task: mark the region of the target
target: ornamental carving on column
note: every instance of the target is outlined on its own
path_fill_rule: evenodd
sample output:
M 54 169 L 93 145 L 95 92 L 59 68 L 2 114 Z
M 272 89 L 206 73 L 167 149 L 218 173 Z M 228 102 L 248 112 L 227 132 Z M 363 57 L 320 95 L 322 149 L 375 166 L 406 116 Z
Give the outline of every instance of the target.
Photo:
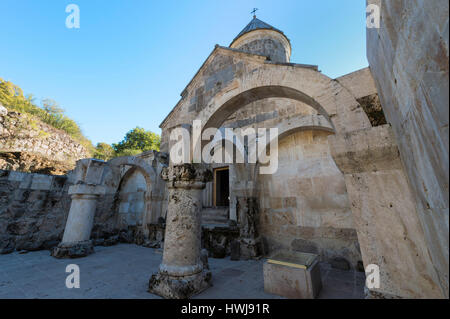
M 208 182 L 212 180 L 213 176 L 211 170 L 208 169 L 199 164 L 183 164 L 174 166 L 164 167 L 161 173 L 161 177 L 164 181 L 168 182 L 170 186 L 179 188 L 188 187 L 204 186 L 203 184 Z

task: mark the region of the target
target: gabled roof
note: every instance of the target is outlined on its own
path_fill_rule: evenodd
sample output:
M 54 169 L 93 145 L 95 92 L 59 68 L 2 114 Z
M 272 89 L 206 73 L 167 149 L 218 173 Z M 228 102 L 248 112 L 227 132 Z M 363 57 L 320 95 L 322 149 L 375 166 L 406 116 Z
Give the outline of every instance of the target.
M 262 55 L 245 52 L 240 50 L 222 46 L 216 45 L 213 50 L 193 77 L 187 85 L 181 94 L 181 98 L 171 111 L 165 118 L 162 122 L 159 127 L 162 128 L 166 122 L 175 112 L 183 102 L 183 100 L 187 94 L 187 90 L 193 81 L 198 77 L 201 72 L 206 66 L 210 64 L 216 54 L 220 52 L 228 52 L 232 54 L 239 55 L 242 57 L 263 63 L 275 65 L 289 66 L 294 67 L 298 67 L 312 69 L 319 72 L 318 70 L 318 66 L 314 65 L 301 64 L 291 63 L 282 63 L 267 61 L 267 57 Z
M 236 36 L 232 42 L 233 43 L 240 37 L 245 34 L 255 30 L 265 29 L 266 30 L 271 30 L 276 31 L 284 35 L 284 34 L 281 30 L 277 29 L 270 25 L 260 20 L 254 16 L 254 17 L 250 23 Z

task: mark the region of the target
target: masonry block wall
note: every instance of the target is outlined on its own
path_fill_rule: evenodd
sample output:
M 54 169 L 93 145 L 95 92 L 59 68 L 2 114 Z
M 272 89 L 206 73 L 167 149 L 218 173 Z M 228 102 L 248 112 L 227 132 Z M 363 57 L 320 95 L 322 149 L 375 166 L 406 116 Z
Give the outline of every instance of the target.
M 7 112 L 7 111 L 0 115 L 0 152 L 23 152 L 37 154 L 53 161 L 67 162 L 74 167 L 76 160 L 89 157 L 89 152 L 79 143 L 75 141 L 66 133 L 60 130 L 54 128 L 29 115 L 15 112 Z M 16 168 L 6 166 L 0 160 L 0 164 L 5 169 L 11 170 Z
M 33 250 L 46 249 L 57 245 L 62 236 L 71 201 L 67 191 L 71 183 L 70 178 L 66 176 L 57 176 L 34 174 L 0 170 L 0 253 L 8 253 L 14 250 Z
M 449 264 L 449 129 L 449 4 L 447 0 L 370 0 L 367 4 L 378 4 L 381 9 L 381 23 L 379 29 L 367 29 L 367 55 L 387 120 L 391 125 L 397 141 L 402 161 L 405 167 L 409 183 L 413 190 L 417 211 L 426 239 L 426 243 L 444 295 L 448 298 Z

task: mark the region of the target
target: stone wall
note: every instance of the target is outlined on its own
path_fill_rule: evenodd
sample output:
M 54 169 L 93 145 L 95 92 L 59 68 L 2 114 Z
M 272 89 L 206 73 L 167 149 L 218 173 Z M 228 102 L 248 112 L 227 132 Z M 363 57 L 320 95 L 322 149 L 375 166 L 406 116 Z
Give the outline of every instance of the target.
M 41 174 L 52 175 L 64 175 L 73 168 L 73 163 L 70 162 L 56 161 L 36 153 L 20 152 L 0 152 L 0 169 L 24 172 L 29 172 Z
M 449 282 L 449 133 L 448 129 L 449 109 L 449 6 L 448 0 L 369 0 L 369 4 L 378 4 L 381 9 L 381 23 L 379 29 L 367 29 L 367 55 L 387 120 L 392 126 L 409 183 L 412 188 L 419 220 L 425 234 L 425 241 L 444 296 L 448 298 Z
M 3 107 L 0 116 L 0 153 L 22 152 L 42 157 L 50 161 L 59 162 L 64 162 L 74 167 L 76 160 L 89 157 L 89 152 L 79 143 L 73 140 L 69 135 L 62 131 L 54 128 L 27 114 L 23 114 L 15 112 L 9 112 Z M 14 167 L 9 166 L 5 163 L 1 164 L 3 169 L 14 169 Z
M 245 193 L 252 196 L 258 196 L 260 213 L 258 227 L 264 243 L 264 253 L 269 255 L 280 250 L 292 250 L 319 254 L 323 261 L 334 263 L 343 268 L 362 269 L 362 260 L 356 231 L 354 226 L 343 175 L 336 166 L 331 156 L 327 139 L 331 132 L 306 127 L 302 130 L 293 132 L 279 139 L 278 171 L 274 174 L 256 176 L 255 193 L 251 194 L 251 187 L 242 180 L 248 178 L 234 165 L 230 165 L 230 217 L 234 220 L 237 216 L 237 198 Z M 317 115 L 317 111 L 305 104 L 291 99 L 281 98 L 267 98 L 241 107 L 223 123 L 223 127 L 232 128 L 270 128 L 277 127 L 284 122 L 293 124 L 295 117 L 306 118 Z M 362 94 L 372 92 L 366 89 Z
M 261 232 L 269 244 L 269 251 L 273 253 L 281 249 L 319 254 L 322 261 L 333 262 L 339 259 L 350 268 L 355 269 L 362 264 L 362 260 L 343 175 L 336 166 L 330 154 L 327 138 L 331 133 L 320 131 L 305 131 L 292 134 L 279 141 L 279 164 L 278 171 L 274 174 L 260 176 L 261 208 L 261 215 L 260 220 Z
M 241 45 L 238 49 L 247 52 L 267 56 L 270 61 L 279 62 L 288 62 L 286 59 L 287 54 L 283 44 L 276 40 L 268 37 L 269 38 L 260 38 L 247 43 Z
M 57 245 L 62 236 L 71 200 L 67 193 L 68 187 L 72 184 L 69 176 L 56 176 L 26 173 L 0 170 L 0 253 L 8 253 L 14 250 L 33 250 L 46 249 Z
M 115 242 L 120 241 L 152 246 L 157 245 L 162 239 L 165 219 L 167 212 L 167 195 L 165 183 L 160 178 L 160 172 L 167 162 L 166 154 L 150 151 L 134 157 L 127 157 L 117 158 L 104 164 L 102 185 L 106 187 L 106 193 L 99 198 L 96 210 L 94 226 L 91 237 L 102 242 L 103 238 L 115 238 Z M 89 160 L 83 160 L 84 163 L 77 165 L 76 172 L 81 180 L 85 180 Z
M 101 196 L 97 204 L 91 238 L 95 245 L 112 245 L 120 242 L 135 243 L 140 245 L 157 246 L 164 239 L 164 219 L 166 211 L 165 184 L 158 178 L 164 156 L 156 152 L 148 152 L 135 157 L 119 158 L 108 163 L 95 161 L 97 165 L 103 166 L 99 178 L 107 193 Z M 84 159 L 77 162 L 76 169 L 63 176 L 37 174 L 0 170 L 0 253 L 9 253 L 15 250 L 36 250 L 53 248 L 61 241 L 71 203 L 71 198 L 68 193 L 69 187 L 76 184 L 89 183 L 92 178 L 88 173 L 88 168 L 92 159 Z
M 442 296 L 438 283 L 438 278 L 424 240 L 424 233 L 417 215 L 414 203 L 414 198 L 407 181 L 403 165 L 400 159 L 398 148 L 391 128 L 388 124 L 350 133 L 330 136 L 329 140 L 332 155 L 338 167 L 344 174 L 354 221 L 357 231 L 365 268 L 372 263 L 380 267 L 380 287 L 370 290 L 385 297 L 416 298 L 438 298 Z

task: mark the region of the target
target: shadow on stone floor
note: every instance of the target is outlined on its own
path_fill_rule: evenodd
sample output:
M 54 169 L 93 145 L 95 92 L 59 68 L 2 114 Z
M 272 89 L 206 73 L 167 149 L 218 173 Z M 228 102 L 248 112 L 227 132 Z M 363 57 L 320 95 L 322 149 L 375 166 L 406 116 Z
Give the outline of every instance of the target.
M 89 298 L 126 299 L 130 298 L 149 299 L 160 298 L 147 292 L 148 278 L 157 270 L 162 258 L 162 254 L 160 250 L 133 245 L 121 244 L 113 247 L 95 247 L 95 254 L 79 259 L 69 259 L 61 260 L 51 257 L 48 251 L 31 252 L 24 254 L 14 253 L 7 255 L 0 255 L 0 299 L 33 298 L 72 298 L 76 299 Z M 213 274 L 213 286 L 193 298 L 198 299 L 278 299 L 282 298 L 264 292 L 263 269 L 264 259 L 256 261 L 233 261 L 226 259 L 209 259 L 210 268 Z M 320 264 L 323 287 L 318 299 L 357 299 L 364 298 L 364 273 L 332 269 L 329 264 Z M 80 268 L 80 289 L 66 289 L 65 282 L 67 277 L 66 268 L 70 264 L 77 264 Z

